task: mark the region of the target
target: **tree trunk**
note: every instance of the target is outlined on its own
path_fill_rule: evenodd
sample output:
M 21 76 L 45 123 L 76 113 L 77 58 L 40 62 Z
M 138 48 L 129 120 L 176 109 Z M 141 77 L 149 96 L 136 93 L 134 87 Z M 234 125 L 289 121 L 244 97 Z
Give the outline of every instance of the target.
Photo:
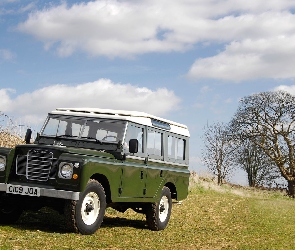
M 288 191 L 287 191 L 289 196 L 293 198 L 295 198 L 295 181 L 294 180 L 292 181 L 288 181 Z
M 218 185 L 221 185 L 222 181 L 221 180 L 221 175 L 219 174 L 218 173 L 217 180 Z
M 221 169 L 220 168 L 216 169 L 218 170 L 217 181 L 218 181 L 218 185 L 221 185 L 222 183 L 222 176 Z

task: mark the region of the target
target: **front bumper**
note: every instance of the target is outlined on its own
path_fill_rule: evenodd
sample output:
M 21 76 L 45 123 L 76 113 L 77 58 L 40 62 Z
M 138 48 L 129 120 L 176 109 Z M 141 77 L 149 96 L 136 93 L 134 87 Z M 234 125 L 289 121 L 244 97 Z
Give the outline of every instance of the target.
M 40 196 L 57 198 L 73 200 L 79 200 L 80 192 L 76 192 L 63 190 L 50 189 L 44 188 L 40 188 Z M 7 184 L 3 183 L 0 183 L 0 191 L 6 192 L 7 188 Z

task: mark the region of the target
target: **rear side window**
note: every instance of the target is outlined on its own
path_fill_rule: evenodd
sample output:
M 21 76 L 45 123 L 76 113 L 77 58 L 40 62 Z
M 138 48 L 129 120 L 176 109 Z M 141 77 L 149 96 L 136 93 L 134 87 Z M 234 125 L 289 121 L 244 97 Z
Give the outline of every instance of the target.
M 168 158 L 173 160 L 185 160 L 184 154 L 185 150 L 185 140 L 180 138 L 179 138 L 169 135 L 168 138 Z

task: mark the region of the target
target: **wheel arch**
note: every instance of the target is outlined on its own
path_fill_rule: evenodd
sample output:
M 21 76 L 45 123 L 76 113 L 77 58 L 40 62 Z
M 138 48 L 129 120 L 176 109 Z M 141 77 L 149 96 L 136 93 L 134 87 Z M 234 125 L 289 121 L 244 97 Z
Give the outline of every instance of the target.
M 90 178 L 90 179 L 94 179 L 100 183 L 103 187 L 105 192 L 106 197 L 106 201 L 107 203 L 111 203 L 112 202 L 111 193 L 110 185 L 108 180 L 106 176 L 105 175 L 96 173 L 97 174 L 93 174 Z
M 175 185 L 171 182 L 167 182 L 164 186 L 168 187 L 170 190 L 171 194 L 171 198 L 173 199 L 177 199 L 177 190 Z

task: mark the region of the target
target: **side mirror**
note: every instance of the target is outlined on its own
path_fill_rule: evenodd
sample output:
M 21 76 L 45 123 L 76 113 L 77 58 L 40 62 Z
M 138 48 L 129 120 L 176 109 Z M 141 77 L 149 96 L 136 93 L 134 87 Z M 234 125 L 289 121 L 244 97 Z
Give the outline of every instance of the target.
M 136 139 L 130 139 L 129 144 L 129 152 L 132 153 L 137 153 L 138 151 L 138 140 Z
M 31 137 L 32 133 L 32 130 L 31 129 L 27 129 L 26 135 L 25 136 L 25 140 L 26 144 L 30 144 Z

